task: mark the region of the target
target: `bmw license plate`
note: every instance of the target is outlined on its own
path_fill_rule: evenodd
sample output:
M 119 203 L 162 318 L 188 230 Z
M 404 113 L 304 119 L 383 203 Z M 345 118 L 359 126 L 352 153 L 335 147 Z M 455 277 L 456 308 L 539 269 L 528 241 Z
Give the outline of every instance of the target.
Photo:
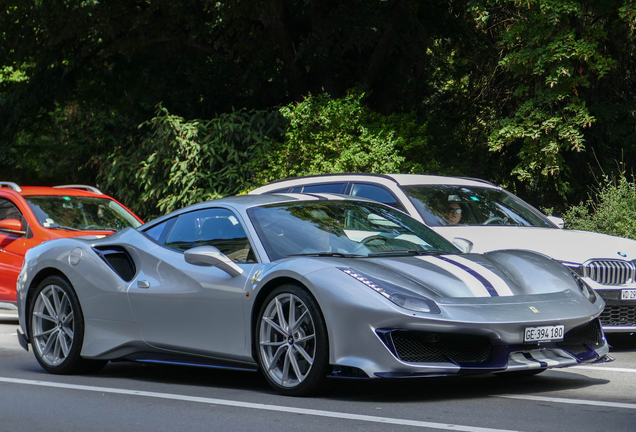
M 558 325 L 556 326 L 551 326 L 531 327 L 525 328 L 524 337 L 524 343 L 547 341 L 562 340 L 564 336 L 564 325 Z
M 622 290 L 621 299 L 624 300 L 636 300 L 636 289 L 624 289 L 626 290 Z

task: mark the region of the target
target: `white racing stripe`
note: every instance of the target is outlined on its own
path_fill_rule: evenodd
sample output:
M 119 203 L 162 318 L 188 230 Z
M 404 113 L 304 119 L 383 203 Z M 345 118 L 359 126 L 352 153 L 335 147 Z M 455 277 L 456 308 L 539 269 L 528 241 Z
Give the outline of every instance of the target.
M 233 400 L 217 399 L 174 394 L 89 386 L 30 380 L 0 377 L 0 382 L 15 384 L 27 385 L 85 391 L 113 394 L 148 397 L 155 398 L 235 407 L 306 415 L 331 418 L 360 421 L 400 426 L 405 426 L 453 431 L 472 432 L 520 432 L 517 431 L 450 424 L 384 417 L 354 414 L 342 412 L 317 410 L 237 401 Z
M 499 395 L 494 397 L 511 399 L 515 399 L 533 401 L 567 404 L 592 406 L 631 409 L 636 409 L 636 404 L 602 401 L 586 400 L 566 398 L 561 398 L 526 395 L 514 395 L 511 394 L 507 395 Z
M 514 296 L 507 283 L 496 274 L 487 268 L 470 260 L 460 256 L 449 255 L 444 257 L 467 267 L 474 271 L 483 277 L 489 282 L 490 282 L 497 293 L 501 296 Z
M 417 258 L 439 267 L 447 271 L 462 281 L 469 289 L 475 297 L 491 297 L 491 295 L 483 284 L 476 278 L 468 272 L 451 263 L 432 256 L 418 256 Z
M 537 360 L 538 361 L 545 363 L 549 367 L 553 367 L 557 366 L 563 363 L 554 359 L 548 358 L 543 350 L 533 350 L 531 354 L 533 358 Z M 572 362 L 575 363 L 575 361 Z

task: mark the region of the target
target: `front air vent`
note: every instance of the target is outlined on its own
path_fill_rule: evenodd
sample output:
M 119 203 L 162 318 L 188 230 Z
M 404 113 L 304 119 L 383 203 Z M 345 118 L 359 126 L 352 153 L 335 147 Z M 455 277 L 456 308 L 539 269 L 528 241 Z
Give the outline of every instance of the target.
M 451 334 L 415 331 L 391 331 L 390 338 L 394 354 L 402 361 L 416 363 L 444 363 L 451 362 L 459 364 L 466 363 L 484 363 L 491 357 L 491 343 L 487 337 L 462 334 Z
M 589 347 L 595 349 L 599 348 L 604 344 L 603 335 L 599 319 L 596 319 L 588 323 L 568 331 L 565 335 L 563 341 L 556 343 L 559 347 L 575 355 L 587 352 Z
M 125 249 L 121 247 L 111 246 L 106 247 L 98 247 L 93 249 L 109 266 L 120 278 L 129 283 L 134 277 L 136 273 L 136 270 L 134 262 L 131 257 Z
M 636 305 L 627 305 L 623 306 L 619 305 L 606 305 L 604 310 L 601 315 L 601 321 L 604 326 L 634 326 L 634 330 L 636 331 Z

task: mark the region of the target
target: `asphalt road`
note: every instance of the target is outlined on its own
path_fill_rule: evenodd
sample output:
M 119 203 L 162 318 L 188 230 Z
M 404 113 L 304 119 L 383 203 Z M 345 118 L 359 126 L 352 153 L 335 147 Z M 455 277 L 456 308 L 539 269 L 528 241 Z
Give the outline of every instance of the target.
M 20 347 L 16 337 L 17 321 L 0 317 L 0 432 L 31 431 L 269 431 L 464 431 L 476 432 L 515 431 L 537 432 L 636 431 L 636 349 L 612 350 L 616 362 L 550 371 L 531 378 L 508 380 L 493 376 L 437 378 L 402 381 L 336 381 L 329 393 L 318 398 L 293 398 L 281 396 L 271 390 L 259 374 L 183 367 L 151 366 L 129 363 L 111 363 L 98 374 L 89 376 L 57 376 L 47 374 L 40 368 L 33 355 Z

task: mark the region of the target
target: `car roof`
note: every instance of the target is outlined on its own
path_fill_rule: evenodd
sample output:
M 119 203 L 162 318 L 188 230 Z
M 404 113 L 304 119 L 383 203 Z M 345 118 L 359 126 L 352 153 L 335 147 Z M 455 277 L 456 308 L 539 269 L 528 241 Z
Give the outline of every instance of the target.
M 476 186 L 494 188 L 499 188 L 496 185 L 484 180 L 473 178 L 430 175 L 412 174 L 388 174 L 387 176 L 395 180 L 398 184 L 403 186 L 412 185 L 443 185 L 466 186 Z
M 50 196 L 75 196 L 94 197 L 98 196 L 106 198 L 111 198 L 104 194 L 98 189 L 94 187 L 85 185 L 72 185 L 50 186 L 19 186 L 15 183 L 11 182 L 0 182 L 0 190 L 10 190 L 23 196 L 49 195 Z
M 388 185 L 392 183 L 400 186 L 419 185 L 442 185 L 467 186 L 493 188 L 500 188 L 497 186 L 484 180 L 472 178 L 431 175 L 413 174 L 380 174 L 358 173 L 341 173 L 337 174 L 325 174 L 296 177 L 273 181 L 266 185 L 256 189 L 250 193 L 258 193 L 265 192 L 282 188 L 296 186 L 306 185 L 311 182 L 322 183 L 344 181 L 372 181 L 382 184 Z
M 249 208 L 262 205 L 292 202 L 302 202 L 326 200 L 335 201 L 356 201 L 367 202 L 384 205 L 375 201 L 363 198 L 337 194 L 325 193 L 306 194 L 294 193 L 273 193 L 275 194 L 253 195 L 242 195 L 226 197 L 207 201 L 195 204 L 179 209 L 155 219 L 144 225 L 144 229 L 149 228 L 163 221 L 171 218 L 183 213 L 194 211 L 216 205 L 225 205 L 239 211 L 244 211 Z

